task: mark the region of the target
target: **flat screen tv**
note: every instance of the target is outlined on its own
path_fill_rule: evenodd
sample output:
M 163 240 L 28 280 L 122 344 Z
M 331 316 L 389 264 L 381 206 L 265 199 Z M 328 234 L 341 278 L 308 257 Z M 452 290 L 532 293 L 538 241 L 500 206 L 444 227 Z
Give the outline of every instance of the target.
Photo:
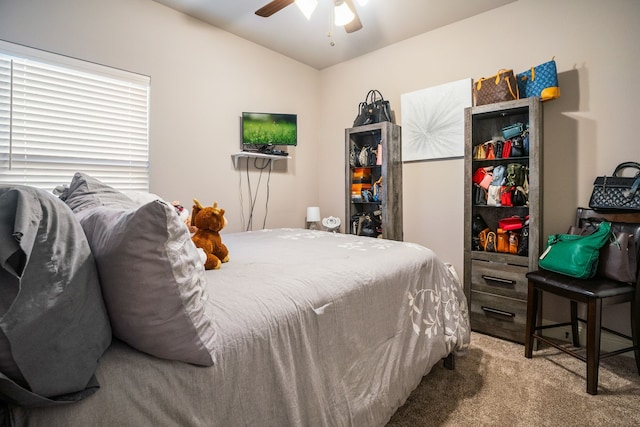
M 293 146 L 297 145 L 297 114 L 291 114 L 259 113 L 255 112 L 242 112 L 242 143 L 245 148 L 260 150 L 264 150 L 266 147 L 278 145 L 287 146 Z

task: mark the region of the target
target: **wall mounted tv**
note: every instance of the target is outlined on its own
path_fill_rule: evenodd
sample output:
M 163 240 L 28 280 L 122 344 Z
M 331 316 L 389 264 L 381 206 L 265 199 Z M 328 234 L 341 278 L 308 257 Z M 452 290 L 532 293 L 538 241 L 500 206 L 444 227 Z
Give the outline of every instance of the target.
M 276 145 L 291 146 L 297 145 L 297 114 L 291 114 L 259 113 L 255 112 L 242 112 L 242 143 L 245 148 L 253 148 L 257 150 L 263 150 L 267 147 Z

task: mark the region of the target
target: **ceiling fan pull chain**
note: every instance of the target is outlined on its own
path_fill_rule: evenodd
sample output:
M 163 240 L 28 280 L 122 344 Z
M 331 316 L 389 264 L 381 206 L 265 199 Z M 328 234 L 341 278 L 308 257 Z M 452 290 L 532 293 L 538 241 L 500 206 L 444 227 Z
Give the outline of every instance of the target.
M 329 29 L 327 35 L 327 36 L 329 40 L 329 45 L 333 47 L 334 45 L 335 47 L 335 42 L 333 39 L 334 18 L 334 11 L 333 6 L 331 9 L 330 7 L 329 22 Z

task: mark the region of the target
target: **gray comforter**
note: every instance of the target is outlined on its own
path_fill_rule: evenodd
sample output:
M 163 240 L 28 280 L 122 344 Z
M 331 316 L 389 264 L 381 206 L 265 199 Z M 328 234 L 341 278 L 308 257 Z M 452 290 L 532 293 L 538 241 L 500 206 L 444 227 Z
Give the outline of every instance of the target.
M 465 297 L 455 273 L 428 249 L 416 244 L 298 229 L 281 229 L 222 235 L 232 259 L 220 269 L 207 272 L 208 292 L 207 312 L 213 319 L 217 333 L 213 367 L 201 367 L 154 358 L 115 341 L 101 360 L 96 374 L 102 386 L 98 393 L 80 402 L 62 407 L 14 410 L 15 425 L 46 426 L 344 426 L 383 426 L 437 361 L 456 350 L 463 349 L 469 341 L 470 331 Z

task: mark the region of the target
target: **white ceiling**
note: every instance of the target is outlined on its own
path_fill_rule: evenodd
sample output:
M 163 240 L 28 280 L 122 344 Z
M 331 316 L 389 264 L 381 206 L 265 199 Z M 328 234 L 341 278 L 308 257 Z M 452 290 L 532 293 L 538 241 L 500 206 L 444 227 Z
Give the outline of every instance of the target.
M 360 6 L 355 2 L 363 29 L 348 35 L 341 26 L 332 28 L 330 19 L 332 0 L 318 0 L 318 5 L 309 22 L 294 3 L 268 18 L 258 17 L 254 12 L 271 0 L 153 0 L 287 56 L 318 69 L 322 69 L 373 51 L 397 42 L 510 3 L 517 0 L 371 0 L 364 6 Z

